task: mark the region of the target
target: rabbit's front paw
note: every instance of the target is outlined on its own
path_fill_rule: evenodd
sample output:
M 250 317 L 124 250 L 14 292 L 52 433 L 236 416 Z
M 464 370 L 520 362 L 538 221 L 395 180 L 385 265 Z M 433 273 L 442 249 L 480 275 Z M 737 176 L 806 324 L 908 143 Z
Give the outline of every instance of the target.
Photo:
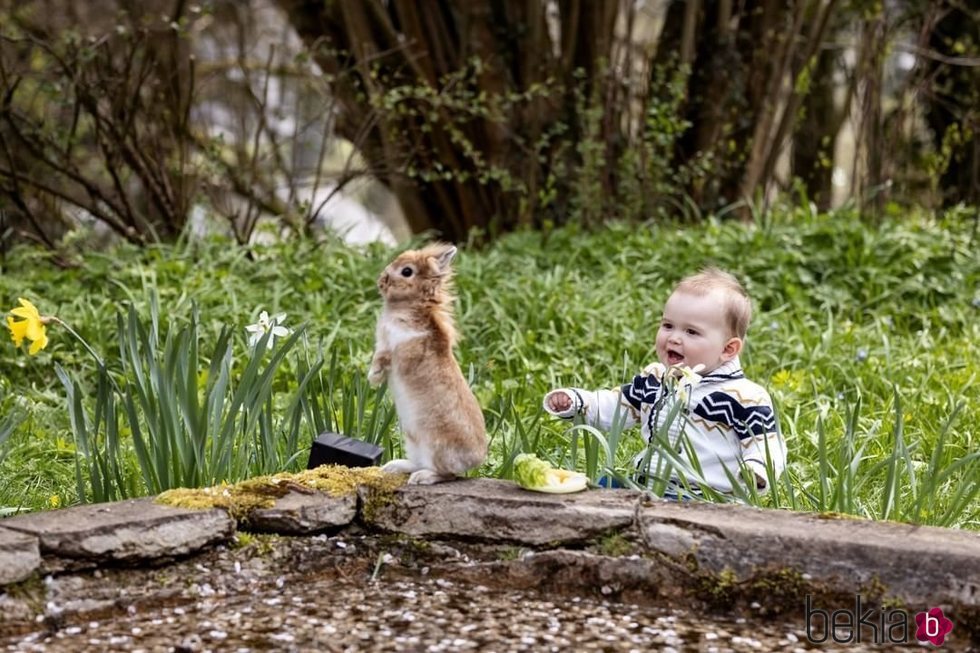
M 379 367 L 372 367 L 368 373 L 368 382 L 373 387 L 378 387 L 385 381 L 386 377 L 385 371 Z
M 373 358 L 371 366 L 368 373 L 368 380 L 370 385 L 374 387 L 378 386 L 386 380 L 388 368 L 390 368 L 391 360 L 390 354 L 385 353 L 381 354 L 376 354 Z

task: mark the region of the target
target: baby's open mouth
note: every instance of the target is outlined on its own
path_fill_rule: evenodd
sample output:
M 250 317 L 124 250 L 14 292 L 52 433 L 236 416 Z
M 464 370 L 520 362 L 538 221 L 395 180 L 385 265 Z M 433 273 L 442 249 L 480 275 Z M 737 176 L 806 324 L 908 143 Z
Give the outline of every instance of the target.
M 666 354 L 667 358 L 668 365 L 675 365 L 681 363 L 684 359 L 683 355 L 675 351 L 671 350 L 667 350 Z

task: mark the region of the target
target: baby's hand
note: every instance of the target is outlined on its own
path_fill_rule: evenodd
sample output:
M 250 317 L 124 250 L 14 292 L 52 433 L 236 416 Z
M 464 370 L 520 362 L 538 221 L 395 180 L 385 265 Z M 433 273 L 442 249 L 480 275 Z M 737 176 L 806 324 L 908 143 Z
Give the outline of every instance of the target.
M 564 412 L 568 410 L 572 407 L 572 398 L 566 393 L 559 390 L 549 394 L 546 400 L 547 407 L 554 412 Z

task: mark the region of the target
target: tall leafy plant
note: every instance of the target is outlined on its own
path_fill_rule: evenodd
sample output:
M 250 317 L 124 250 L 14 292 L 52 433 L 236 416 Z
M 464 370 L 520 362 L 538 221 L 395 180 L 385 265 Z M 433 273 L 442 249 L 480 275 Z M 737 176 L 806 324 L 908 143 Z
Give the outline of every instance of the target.
M 231 331 L 224 327 L 210 348 L 203 352 L 199 315 L 195 309 L 188 325 L 171 324 L 163 336 L 161 332 L 158 303 L 153 298 L 149 323 L 144 323 L 133 307 L 117 314 L 120 370 L 112 372 L 104 362 L 98 361 L 93 397 L 87 398 L 84 384 L 58 365 L 56 371 L 66 391 L 73 432 L 77 446 L 76 473 L 78 496 L 105 501 L 183 486 L 196 486 L 283 469 L 297 453 L 300 421 L 275 418 L 274 380 L 287 355 L 303 334 L 300 329 L 269 353 L 271 334 L 265 334 L 250 351 L 240 370 L 235 369 Z
M 5 454 L 5 444 L 8 439 L 20 422 L 20 415 L 16 413 L 11 412 L 0 417 L 0 461 L 2 461 Z

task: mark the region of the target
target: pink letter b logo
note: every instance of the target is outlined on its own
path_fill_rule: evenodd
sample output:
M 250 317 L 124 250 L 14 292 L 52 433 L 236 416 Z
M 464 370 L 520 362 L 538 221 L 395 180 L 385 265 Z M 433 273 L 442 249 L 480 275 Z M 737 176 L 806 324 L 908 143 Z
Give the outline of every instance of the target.
M 947 619 L 939 607 L 934 607 L 926 612 L 916 613 L 915 620 L 917 626 L 916 637 L 920 642 L 928 641 L 934 645 L 939 646 L 943 644 L 946 635 L 952 631 L 953 625 L 951 621 Z

